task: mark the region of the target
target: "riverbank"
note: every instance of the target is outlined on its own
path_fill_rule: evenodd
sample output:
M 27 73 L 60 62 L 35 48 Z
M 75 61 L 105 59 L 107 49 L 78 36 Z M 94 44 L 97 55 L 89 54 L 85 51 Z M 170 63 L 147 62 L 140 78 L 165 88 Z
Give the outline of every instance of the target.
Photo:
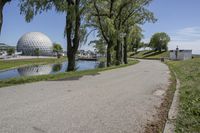
M 48 75 L 32 76 L 28 77 L 14 78 L 6 80 L 0 80 L 0 88 L 2 87 L 15 85 L 19 84 L 35 82 L 40 81 L 57 80 L 61 80 L 73 78 L 77 78 L 85 75 L 93 75 L 98 74 L 98 72 L 114 69 L 128 66 L 133 65 L 139 62 L 140 61 L 134 60 L 132 60 L 128 63 L 130 64 L 124 64 L 119 66 L 115 66 L 103 68 L 99 68 L 90 70 L 86 70 L 73 72 L 67 72 L 55 74 Z
M 171 61 L 167 63 L 172 70 L 176 73 L 177 77 L 180 81 L 180 96 L 179 111 L 176 122 L 176 131 L 177 133 L 186 132 L 200 132 L 200 58 L 195 58 L 195 59 L 184 61 Z
M 63 57 L 59 59 L 55 58 L 42 58 L 28 59 L 12 60 L 0 60 L 0 71 L 5 71 L 5 70 L 17 68 L 22 67 L 33 65 L 41 65 L 50 64 L 62 62 L 67 60 L 67 58 L 65 57 Z
M 164 51 L 160 52 L 151 50 L 143 50 L 145 51 L 140 51 L 136 53 L 132 52 L 133 53 L 129 53 L 129 56 L 133 58 L 143 59 L 147 59 L 160 60 L 160 58 L 169 58 L 169 52 L 167 51 L 168 52 Z

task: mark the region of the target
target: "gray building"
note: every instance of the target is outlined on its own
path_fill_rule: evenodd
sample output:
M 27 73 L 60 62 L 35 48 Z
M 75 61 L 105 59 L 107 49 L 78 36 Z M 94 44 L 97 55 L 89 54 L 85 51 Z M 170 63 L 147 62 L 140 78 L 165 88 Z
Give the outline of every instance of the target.
M 170 50 L 170 59 L 173 60 L 183 60 L 192 59 L 192 50 L 179 50 L 178 48 L 175 50 Z

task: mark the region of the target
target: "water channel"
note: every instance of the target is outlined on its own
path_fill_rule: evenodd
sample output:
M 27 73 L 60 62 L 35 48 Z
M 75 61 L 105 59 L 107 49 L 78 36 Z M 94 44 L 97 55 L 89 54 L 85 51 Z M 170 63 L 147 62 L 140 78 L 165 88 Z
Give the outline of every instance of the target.
M 17 69 L 12 69 L 5 71 L 0 71 L 0 80 L 4 80 L 7 79 L 20 77 L 25 76 L 34 76 L 39 75 L 54 74 L 59 73 L 66 72 L 67 68 L 67 62 L 63 62 L 63 63 L 56 64 L 40 65 L 36 65 L 24 67 L 16 68 Z M 105 67 L 105 63 L 104 62 L 92 61 L 77 61 L 76 66 L 77 71 L 84 70 L 88 70 L 92 69 Z

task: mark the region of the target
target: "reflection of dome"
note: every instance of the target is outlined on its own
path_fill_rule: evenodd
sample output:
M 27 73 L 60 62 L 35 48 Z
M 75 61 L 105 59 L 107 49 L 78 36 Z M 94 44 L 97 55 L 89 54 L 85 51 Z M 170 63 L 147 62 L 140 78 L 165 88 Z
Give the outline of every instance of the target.
M 17 50 L 18 52 L 22 52 L 23 55 L 36 55 L 36 50 L 39 49 L 39 55 L 52 55 L 52 50 L 53 44 L 51 40 L 44 34 L 39 32 L 29 32 L 31 33 L 27 33 L 20 38 L 17 44 Z
M 50 74 L 52 70 L 52 66 L 50 65 L 43 65 L 39 66 L 32 66 L 20 68 L 17 69 L 20 75 L 23 76 L 30 76 L 41 75 Z

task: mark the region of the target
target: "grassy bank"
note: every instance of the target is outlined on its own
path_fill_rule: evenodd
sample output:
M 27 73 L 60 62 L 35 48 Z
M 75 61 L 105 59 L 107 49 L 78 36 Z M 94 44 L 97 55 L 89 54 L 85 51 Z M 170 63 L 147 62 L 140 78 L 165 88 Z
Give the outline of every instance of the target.
M 141 51 L 137 53 L 129 53 L 130 57 L 139 58 L 153 59 L 168 58 L 169 56 L 169 52 L 165 52 L 165 51 L 160 52 L 156 51 L 157 52 L 150 50 L 144 50 L 146 51 Z
M 114 66 L 106 68 L 99 68 L 90 70 L 78 71 L 74 72 L 70 72 L 60 73 L 52 75 L 46 75 L 34 76 L 26 77 L 16 78 L 5 80 L 0 80 L 0 87 L 10 86 L 19 84 L 35 82 L 40 81 L 57 80 L 65 80 L 73 78 L 78 78 L 85 75 L 95 75 L 102 71 L 114 69 L 128 66 L 133 65 L 139 62 L 140 61 L 134 60 L 132 60 L 128 63 L 130 64 L 125 64 L 118 66 Z
M 61 62 L 65 60 L 68 60 L 66 59 L 68 58 L 64 57 L 59 59 L 55 58 L 50 58 L 46 59 L 48 58 L 42 59 L 43 58 L 30 59 L 14 60 L 0 60 L 0 71 L 2 70 L 6 70 L 14 68 L 18 68 L 20 67 L 32 65 L 45 64 L 49 64 L 54 63 Z
M 195 58 L 195 59 L 184 61 L 172 61 L 168 62 L 169 67 L 176 73 L 178 78 L 179 78 L 181 86 L 180 89 L 180 99 L 179 112 L 176 124 L 176 132 L 179 133 L 186 132 L 190 133 L 195 132 L 195 133 L 200 132 L 200 58 Z

